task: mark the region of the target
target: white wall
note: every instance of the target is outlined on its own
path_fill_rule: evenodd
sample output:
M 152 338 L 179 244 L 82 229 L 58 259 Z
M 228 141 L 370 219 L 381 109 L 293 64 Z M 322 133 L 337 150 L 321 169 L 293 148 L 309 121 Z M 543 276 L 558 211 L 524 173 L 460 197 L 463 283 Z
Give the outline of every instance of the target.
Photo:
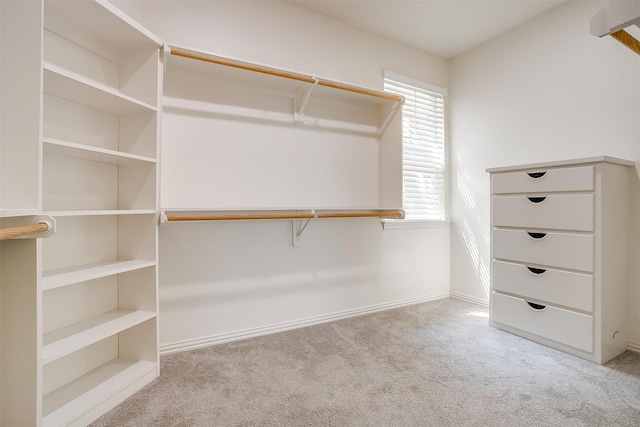
M 449 80 L 448 61 L 392 40 L 353 28 L 309 10 L 281 1 L 160 1 L 121 0 L 113 2 L 167 42 L 198 48 L 220 55 L 262 64 L 379 90 L 383 88 L 383 71 L 386 69 L 447 88 Z
M 321 220 L 313 222 L 305 230 L 298 248 L 291 245 L 291 225 L 290 221 L 168 224 L 160 228 L 160 325 L 162 350 L 167 351 L 198 346 L 276 330 L 280 330 L 367 311 L 371 309 L 390 307 L 399 302 L 410 302 L 447 296 L 449 291 L 448 271 L 449 228 L 445 226 L 427 229 L 381 231 L 379 221 L 372 219 L 357 220 Z
M 599 39 L 589 34 L 589 20 L 598 9 L 607 5 L 603 2 L 569 1 L 508 32 L 452 60 L 450 100 L 451 111 L 450 122 L 452 200 L 451 205 L 451 294 L 488 301 L 490 252 L 489 237 L 489 178 L 485 168 L 536 162 L 605 155 L 640 161 L 640 57 L 611 38 Z M 640 349 L 640 261 L 640 185 L 634 173 L 632 202 L 634 219 L 631 252 L 630 339 L 632 348 Z
M 160 339 L 162 351 L 186 349 L 358 313 L 449 295 L 449 225 L 442 223 L 430 228 L 384 230 L 376 219 L 315 220 L 304 231 L 300 249 L 291 246 L 291 221 L 166 224 L 160 229 Z M 380 90 L 383 86 L 383 71 L 387 69 L 441 86 L 448 87 L 448 61 L 407 46 L 345 26 L 336 21 L 284 2 L 150 2 L 116 3 L 167 42 L 192 47 L 243 60 Z

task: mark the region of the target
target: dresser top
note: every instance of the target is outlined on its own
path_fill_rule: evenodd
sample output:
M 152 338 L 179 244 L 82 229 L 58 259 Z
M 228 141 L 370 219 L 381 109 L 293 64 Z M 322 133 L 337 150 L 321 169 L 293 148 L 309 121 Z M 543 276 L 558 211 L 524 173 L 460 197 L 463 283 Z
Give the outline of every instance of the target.
M 634 162 L 628 160 L 607 156 L 599 156 L 594 157 L 557 161 L 527 164 L 491 168 L 487 168 L 486 172 L 492 173 L 497 172 L 502 172 L 529 169 L 560 167 L 570 165 L 575 165 L 599 163 L 608 163 L 626 166 L 634 166 Z

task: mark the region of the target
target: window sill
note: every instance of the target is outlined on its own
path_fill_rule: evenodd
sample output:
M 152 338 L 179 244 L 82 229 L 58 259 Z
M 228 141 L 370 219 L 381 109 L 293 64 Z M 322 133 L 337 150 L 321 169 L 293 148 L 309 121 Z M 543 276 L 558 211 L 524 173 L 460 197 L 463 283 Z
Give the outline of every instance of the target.
M 449 228 L 451 221 L 449 220 L 408 220 L 386 219 L 381 220 L 383 230 L 406 229 L 421 229 L 444 228 Z

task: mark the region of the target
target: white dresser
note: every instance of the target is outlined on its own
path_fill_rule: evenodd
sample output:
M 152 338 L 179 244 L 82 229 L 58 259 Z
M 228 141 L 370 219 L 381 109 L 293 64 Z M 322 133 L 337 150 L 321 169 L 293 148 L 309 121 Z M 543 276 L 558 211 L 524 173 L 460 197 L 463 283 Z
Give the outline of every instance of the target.
M 629 194 L 632 161 L 603 157 L 487 169 L 491 176 L 492 209 L 491 230 L 491 247 L 492 255 L 490 324 L 497 328 L 597 363 L 605 363 L 627 349 Z

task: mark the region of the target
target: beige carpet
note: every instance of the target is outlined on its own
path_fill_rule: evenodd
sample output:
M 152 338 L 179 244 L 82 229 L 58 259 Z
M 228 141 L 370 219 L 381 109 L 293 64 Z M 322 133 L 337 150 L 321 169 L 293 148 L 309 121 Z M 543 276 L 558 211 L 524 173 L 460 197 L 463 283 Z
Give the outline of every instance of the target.
M 485 308 L 454 299 L 446 299 L 272 335 L 161 357 L 161 377 L 95 422 L 96 426 L 640 426 L 640 354 L 628 352 L 603 367 L 533 343 L 489 327 Z

